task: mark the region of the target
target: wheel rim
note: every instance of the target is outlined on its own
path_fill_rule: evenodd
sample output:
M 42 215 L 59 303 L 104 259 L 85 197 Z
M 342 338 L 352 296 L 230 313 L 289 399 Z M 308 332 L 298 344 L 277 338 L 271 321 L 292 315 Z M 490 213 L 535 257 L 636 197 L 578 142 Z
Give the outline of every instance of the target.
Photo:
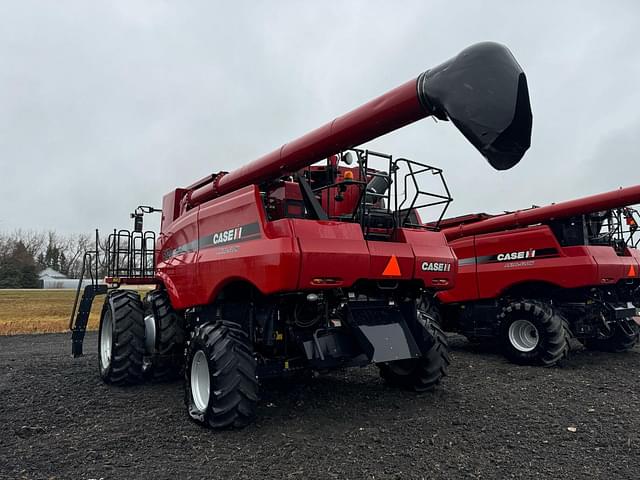
M 145 329 L 145 347 L 147 355 L 152 355 L 155 351 L 155 342 L 156 334 L 155 319 L 153 315 L 148 315 L 144 317 Z
M 508 333 L 510 344 L 516 349 L 521 352 L 529 352 L 535 349 L 538 344 L 539 340 L 538 330 L 534 324 L 527 320 L 516 320 L 510 325 Z
M 208 364 L 206 356 L 202 350 L 198 350 L 192 359 L 191 368 L 191 393 L 196 407 L 200 412 L 204 412 L 207 408 L 209 402 L 210 390 L 210 377 Z
M 107 311 L 103 319 L 100 334 L 100 358 L 103 369 L 106 369 L 110 366 L 112 349 L 113 323 L 111 312 Z

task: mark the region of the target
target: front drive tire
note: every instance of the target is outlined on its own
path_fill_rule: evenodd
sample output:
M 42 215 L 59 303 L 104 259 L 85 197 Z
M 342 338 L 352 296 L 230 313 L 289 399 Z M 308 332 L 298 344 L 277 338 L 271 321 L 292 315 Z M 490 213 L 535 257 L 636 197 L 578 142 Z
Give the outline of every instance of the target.
M 241 428 L 254 421 L 258 399 L 259 385 L 256 376 L 256 362 L 249 337 L 239 324 L 229 321 L 220 320 L 215 322 L 206 323 L 197 328 L 186 350 L 185 369 L 185 401 L 189 415 L 196 422 L 214 429 Z
M 439 324 L 439 313 L 437 307 L 432 304 L 423 304 L 418 308 L 417 319 L 421 330 L 417 336 L 416 340 L 422 354 L 421 358 L 401 360 L 379 364 L 380 375 L 389 385 L 419 392 L 430 390 L 439 383 L 446 374 L 450 363 L 449 350 L 447 339 Z
M 618 323 L 612 328 L 612 332 L 607 336 L 599 338 L 590 338 L 583 341 L 584 345 L 587 349 L 615 353 L 622 353 L 631 350 L 638 342 L 640 335 L 640 328 L 631 317 L 621 321 L 623 324 Z
M 535 300 L 522 300 L 513 302 L 504 307 L 498 317 L 500 321 L 501 339 L 506 357 L 514 363 L 528 365 L 553 366 L 569 354 L 571 333 L 567 321 L 546 302 Z
M 100 376 L 107 383 L 117 385 L 128 385 L 141 383 L 143 379 L 143 359 L 145 351 L 145 331 L 142 302 L 137 292 L 125 290 L 116 290 L 107 296 L 101 314 L 98 343 Z

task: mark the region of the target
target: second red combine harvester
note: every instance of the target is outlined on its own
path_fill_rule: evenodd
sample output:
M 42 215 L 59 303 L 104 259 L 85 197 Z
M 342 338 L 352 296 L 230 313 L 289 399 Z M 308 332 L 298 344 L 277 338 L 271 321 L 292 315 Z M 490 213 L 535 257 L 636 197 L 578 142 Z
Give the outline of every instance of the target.
M 618 352 L 629 350 L 638 342 L 639 329 L 634 319 L 639 300 L 640 272 L 640 253 L 635 247 L 634 235 L 637 229 L 635 210 L 629 206 L 640 203 L 640 185 L 575 200 L 499 215 L 475 214 L 444 220 L 439 224 L 459 259 L 459 273 L 455 289 L 439 293 L 445 330 L 460 332 L 473 341 L 500 341 L 508 358 L 517 363 L 551 366 L 567 355 L 570 349 L 569 339 L 575 337 L 590 349 Z
M 497 170 L 516 165 L 529 146 L 532 120 L 525 75 L 509 51 L 499 44 L 484 43 L 467 48 L 456 57 L 314 131 L 233 172 L 219 172 L 163 197 L 161 229 L 156 247 L 154 234 L 142 231 L 142 214 L 152 209 L 144 207 L 135 213 L 136 231 L 114 231 L 107 242 L 106 271 L 109 286 L 149 283 L 157 285 L 143 300 L 136 291 L 93 284 L 85 289 L 78 311 L 71 324 L 74 356 L 81 355 L 88 314 L 95 293 L 107 293 L 101 316 L 98 341 L 100 374 L 105 382 L 120 385 L 141 382 L 145 376 L 169 378 L 184 369 L 186 406 L 191 419 L 212 428 L 242 427 L 255 416 L 260 379 L 304 372 L 377 364 L 384 379 L 392 385 L 423 391 L 439 382 L 449 363 L 446 340 L 437 323 L 438 311 L 433 303 L 419 312 L 417 302 L 454 285 L 457 261 L 443 234 L 424 227 L 417 212 L 419 205 L 449 203 L 450 196 L 398 189 L 398 185 L 419 185 L 419 174 L 442 174 L 439 169 L 405 159 L 399 159 L 354 147 L 430 115 L 452 122 Z M 86 255 L 94 278 L 100 274 L 98 251 Z M 374 168 L 370 162 L 376 157 L 386 168 Z

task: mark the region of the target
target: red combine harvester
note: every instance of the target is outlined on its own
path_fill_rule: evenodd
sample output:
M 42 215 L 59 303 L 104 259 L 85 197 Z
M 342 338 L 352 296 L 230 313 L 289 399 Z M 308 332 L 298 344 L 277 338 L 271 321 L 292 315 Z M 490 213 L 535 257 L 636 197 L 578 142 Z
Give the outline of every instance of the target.
M 639 329 L 634 320 L 640 284 L 640 253 L 633 238 L 638 226 L 636 211 L 629 206 L 640 203 L 640 185 L 575 200 L 498 215 L 478 214 L 443 220 L 440 225 L 459 261 L 459 271 L 455 288 L 436 295 L 441 304 L 444 330 L 461 332 L 472 341 L 499 340 L 508 358 L 517 363 L 552 366 L 569 353 L 569 339 L 574 336 L 590 349 L 618 352 L 629 350 L 638 342 Z
M 190 417 L 203 425 L 219 428 L 244 426 L 255 417 L 260 379 L 375 363 L 389 384 L 421 391 L 438 384 L 449 362 L 446 340 L 435 320 L 439 316 L 434 304 L 418 311 L 417 302 L 453 285 L 458 265 L 444 235 L 423 226 L 417 209 L 430 205 L 448 206 L 449 194 L 431 194 L 418 189 L 420 175 L 443 177 L 439 168 L 354 147 L 430 115 L 452 122 L 497 170 L 514 167 L 529 147 L 532 119 L 525 75 L 507 48 L 495 43 L 481 43 L 468 48 L 454 58 L 316 130 L 231 173 L 219 172 L 163 197 L 161 231 L 156 245 L 154 233 L 142 231 L 142 215 L 155 209 L 141 206 L 134 214 L 135 231 L 115 231 L 109 237 L 102 260 L 99 250 L 85 254 L 86 269 L 95 280 L 106 268 L 106 286 L 96 282 L 85 288 L 76 317 L 76 307 L 71 320 L 73 356 L 81 355 L 88 315 L 95 294 L 106 293 L 99 329 L 99 373 L 106 383 L 121 385 L 139 383 L 146 377 L 161 378 L 174 377 L 184 370 L 186 404 Z M 155 284 L 155 288 L 142 300 L 137 292 L 117 287 L 134 284 Z M 373 168 L 374 158 L 385 168 Z

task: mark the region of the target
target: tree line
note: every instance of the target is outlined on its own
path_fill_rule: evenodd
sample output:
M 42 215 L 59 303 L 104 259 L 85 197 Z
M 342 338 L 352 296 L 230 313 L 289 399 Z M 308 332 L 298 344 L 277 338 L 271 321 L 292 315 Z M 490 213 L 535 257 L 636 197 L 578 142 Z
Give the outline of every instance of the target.
M 0 288 L 38 288 L 38 273 L 47 268 L 51 268 L 71 278 L 78 278 L 82 267 L 83 255 L 85 251 L 95 249 L 94 242 L 89 235 L 82 234 L 68 235 L 63 235 L 53 231 L 17 230 L 9 233 L 0 231 Z

